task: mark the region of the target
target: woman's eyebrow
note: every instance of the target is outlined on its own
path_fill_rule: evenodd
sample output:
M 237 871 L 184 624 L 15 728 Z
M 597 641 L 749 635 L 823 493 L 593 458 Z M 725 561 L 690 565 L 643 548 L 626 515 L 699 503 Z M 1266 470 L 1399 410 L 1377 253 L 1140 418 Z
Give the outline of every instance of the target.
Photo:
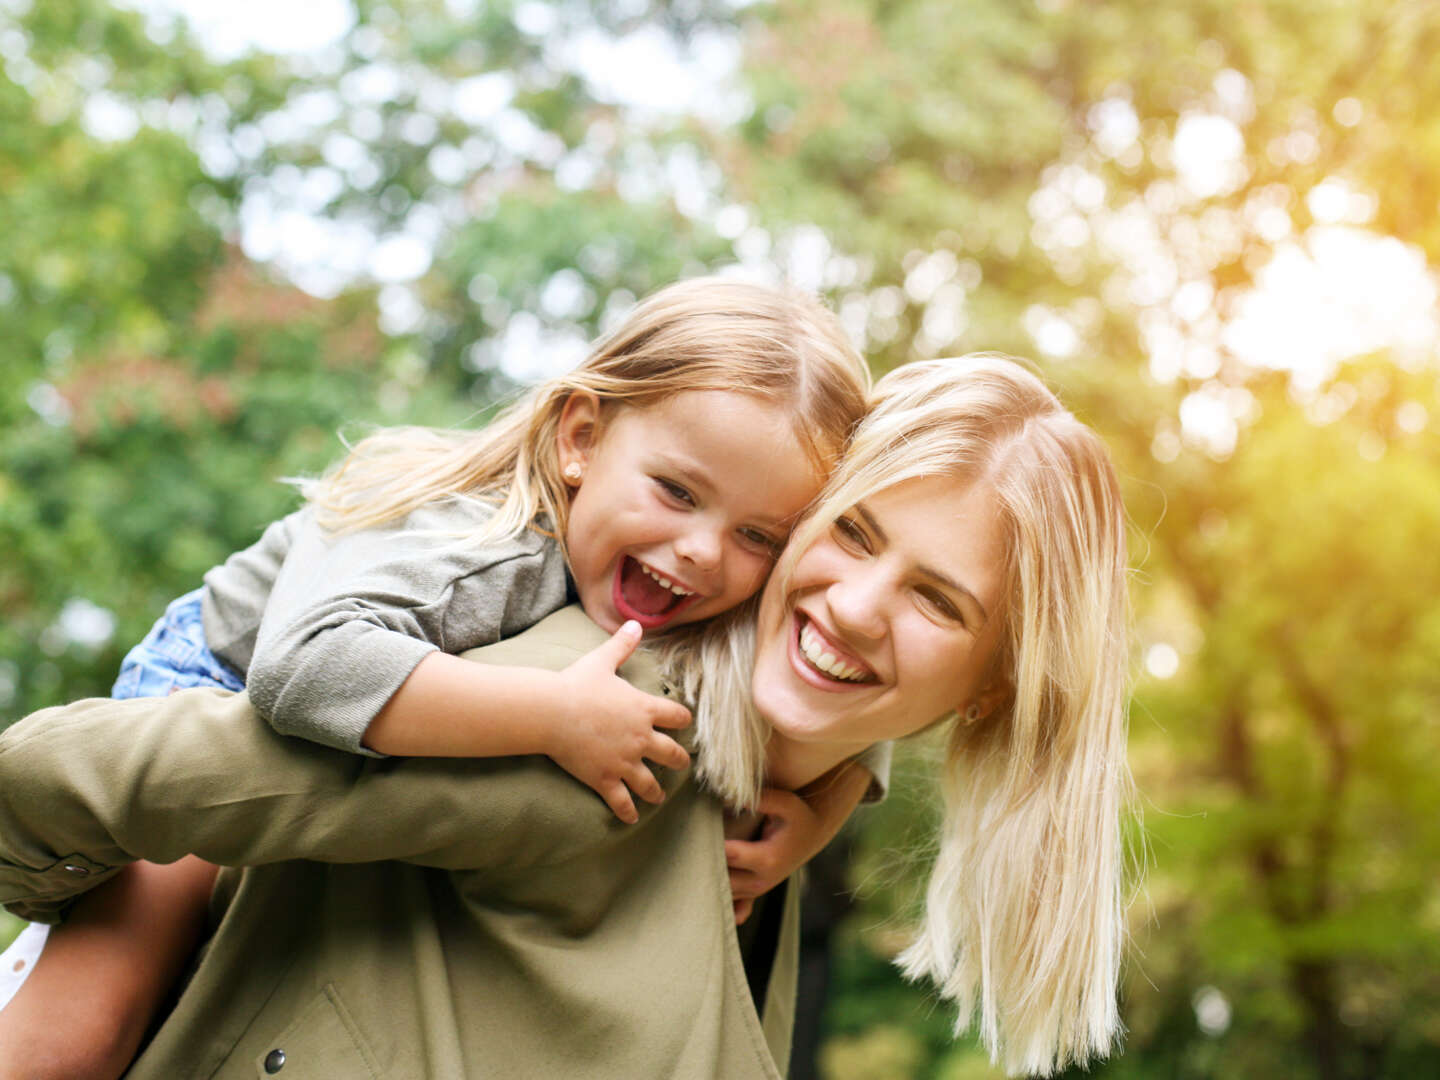
M 873 514 L 867 509 L 863 503 L 856 503 L 853 510 L 861 517 L 880 543 L 888 544 L 889 540 L 888 536 Z
M 917 569 L 919 573 L 941 585 L 960 594 L 971 602 L 979 612 L 981 624 L 988 621 L 988 613 L 973 591 L 939 571 L 921 564 Z
M 971 602 L 979 612 L 982 623 L 988 620 L 988 612 L 972 590 L 938 570 L 922 563 L 916 570 L 923 576 L 943 586 L 960 594 Z M 881 544 L 888 544 L 889 538 L 875 516 L 861 502 L 854 505 L 854 512 L 860 516 Z

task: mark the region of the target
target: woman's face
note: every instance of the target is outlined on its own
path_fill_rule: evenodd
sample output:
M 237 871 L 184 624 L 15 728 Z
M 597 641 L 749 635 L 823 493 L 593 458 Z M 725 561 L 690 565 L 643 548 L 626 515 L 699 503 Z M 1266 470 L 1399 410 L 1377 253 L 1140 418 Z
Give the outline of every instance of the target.
M 864 500 L 845 513 L 800 557 L 788 582 L 773 576 L 762 598 L 752 690 L 757 706 L 778 733 L 798 742 L 844 744 L 855 748 L 918 731 L 947 712 L 977 705 L 983 716 L 1005 699 L 1006 687 L 990 673 L 1002 626 L 1003 539 L 994 491 L 943 476 L 903 482 Z

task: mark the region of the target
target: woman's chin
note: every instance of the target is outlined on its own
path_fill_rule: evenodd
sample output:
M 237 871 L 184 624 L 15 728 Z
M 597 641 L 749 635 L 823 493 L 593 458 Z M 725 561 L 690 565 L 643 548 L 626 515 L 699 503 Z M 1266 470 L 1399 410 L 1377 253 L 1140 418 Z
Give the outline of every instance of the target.
M 807 705 L 797 697 L 794 686 L 787 686 L 785 680 L 768 677 L 775 674 L 762 663 L 757 666 L 752 684 L 752 699 L 755 707 L 774 733 L 792 741 L 810 741 L 813 737 L 813 718 Z
M 773 733 L 790 742 L 811 744 L 832 741 L 834 714 L 818 712 L 813 703 L 804 700 L 804 690 L 798 687 L 772 683 L 757 677 L 762 673 L 758 672 L 754 688 L 754 703 L 761 716 L 767 721 Z

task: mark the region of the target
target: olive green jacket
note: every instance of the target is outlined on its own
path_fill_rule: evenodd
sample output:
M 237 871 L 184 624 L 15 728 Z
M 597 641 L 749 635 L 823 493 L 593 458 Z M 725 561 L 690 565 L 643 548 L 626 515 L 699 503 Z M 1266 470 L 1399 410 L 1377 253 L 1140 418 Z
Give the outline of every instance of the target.
M 628 1079 L 782 1077 L 788 1056 L 795 987 L 797 904 L 788 896 L 761 1018 L 752 1002 L 733 925 L 719 804 L 685 773 L 660 771 L 668 798 L 631 827 L 619 823 L 597 797 L 544 759 L 366 759 L 276 735 L 243 697 L 202 689 L 151 700 L 96 700 L 38 713 L 0 734 L 0 902 L 23 916 L 55 922 L 69 900 L 135 858 L 169 862 L 187 853 L 246 870 L 223 874 L 215 898 L 218 925 L 185 993 L 129 1074 L 133 1078 L 218 1077 L 346 1078 L 609 1077 Z M 559 668 L 605 639 L 602 632 L 571 607 L 516 638 L 480 651 L 487 661 Z M 653 663 L 639 655 L 621 671 L 642 690 L 661 690 Z

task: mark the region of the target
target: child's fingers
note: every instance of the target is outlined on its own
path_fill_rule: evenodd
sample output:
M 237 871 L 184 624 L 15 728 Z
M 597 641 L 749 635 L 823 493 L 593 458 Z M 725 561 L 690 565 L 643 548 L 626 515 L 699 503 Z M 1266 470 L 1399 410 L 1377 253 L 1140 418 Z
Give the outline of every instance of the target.
M 629 658 L 641 641 L 642 629 L 636 620 L 628 620 L 620 626 L 608 640 L 594 649 L 583 659 L 594 658 L 609 671 L 613 672 Z
M 652 726 L 674 729 L 687 727 L 692 721 L 690 710 L 676 703 L 657 700 L 651 718 Z
M 629 790 L 622 781 L 616 780 L 597 790 L 616 817 L 627 824 L 635 824 L 638 820 L 638 814 Z
M 690 757 L 687 751 L 674 740 L 658 732 L 652 732 L 644 757 L 658 765 L 672 769 L 679 770 L 686 768 L 690 762 Z
M 635 795 L 652 804 L 663 802 L 665 796 L 664 789 L 648 767 L 640 764 L 631 769 L 627 775 L 627 782 L 630 789 Z

